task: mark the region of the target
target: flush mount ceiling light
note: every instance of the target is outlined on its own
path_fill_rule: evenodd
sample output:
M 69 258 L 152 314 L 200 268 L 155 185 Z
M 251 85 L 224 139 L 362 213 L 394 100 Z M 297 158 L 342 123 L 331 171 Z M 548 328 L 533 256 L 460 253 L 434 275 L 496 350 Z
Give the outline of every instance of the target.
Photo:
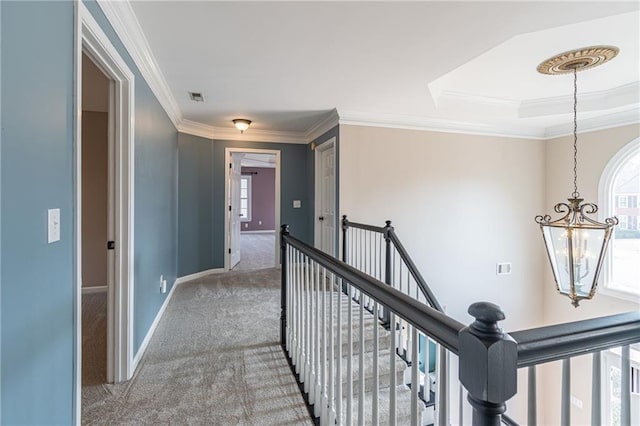
M 554 211 L 564 216 L 552 221 L 550 215 L 539 215 L 534 219 L 540 226 L 551 265 L 558 292 L 569 297 L 574 307 L 578 307 L 580 300 L 590 299 L 595 295 L 597 283 L 612 230 L 619 220 L 615 217 L 606 218 L 603 224 L 586 216 L 595 214 L 598 210 L 597 204 L 583 202 L 577 188 L 577 72 L 603 64 L 616 56 L 619 50 L 612 46 L 594 46 L 562 53 L 541 63 L 537 69 L 540 73 L 553 75 L 573 73 L 574 86 L 573 99 L 573 177 L 573 192 L 567 203 L 562 202 L 555 205 Z
M 249 128 L 250 124 L 251 124 L 251 120 L 245 119 L 233 119 L 232 121 L 236 128 L 242 133 Z

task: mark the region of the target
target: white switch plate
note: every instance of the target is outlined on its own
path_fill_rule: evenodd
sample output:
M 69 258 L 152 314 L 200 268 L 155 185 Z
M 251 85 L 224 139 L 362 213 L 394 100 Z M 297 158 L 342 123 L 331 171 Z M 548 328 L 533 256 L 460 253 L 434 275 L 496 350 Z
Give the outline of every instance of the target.
M 52 243 L 60 240 L 60 208 L 56 209 L 48 209 L 48 235 L 47 242 Z
M 301 208 L 301 200 L 293 200 L 293 208 Z
M 499 275 L 510 275 L 512 271 L 512 264 L 509 262 L 500 262 L 502 263 L 497 263 L 496 268 L 496 274 Z
M 160 289 L 161 293 L 165 294 L 167 290 L 166 285 L 167 283 L 165 278 L 161 274 L 160 281 Z

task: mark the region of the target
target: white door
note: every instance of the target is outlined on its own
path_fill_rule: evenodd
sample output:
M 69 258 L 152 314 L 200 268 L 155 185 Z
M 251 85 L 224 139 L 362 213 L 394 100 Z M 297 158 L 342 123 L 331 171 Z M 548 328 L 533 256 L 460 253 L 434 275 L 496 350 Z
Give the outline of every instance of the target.
M 231 157 L 231 161 L 229 165 L 229 180 L 230 188 L 229 193 L 230 195 L 228 211 L 230 215 L 229 222 L 229 249 L 230 259 L 229 270 L 239 264 L 241 255 L 240 248 L 241 215 L 240 204 L 240 191 L 241 169 L 241 162 L 244 154 L 240 153 L 232 153 Z
M 329 254 L 335 255 L 335 238 L 336 224 L 335 201 L 335 154 L 334 139 L 319 146 L 316 152 L 316 241 L 316 247 Z

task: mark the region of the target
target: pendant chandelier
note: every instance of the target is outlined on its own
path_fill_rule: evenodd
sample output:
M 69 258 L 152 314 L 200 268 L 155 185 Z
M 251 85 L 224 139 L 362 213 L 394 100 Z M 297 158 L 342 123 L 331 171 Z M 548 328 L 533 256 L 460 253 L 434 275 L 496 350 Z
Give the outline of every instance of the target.
M 553 221 L 550 215 L 537 215 L 534 220 L 540 225 L 558 292 L 569 297 L 573 306 L 578 308 L 580 300 L 590 299 L 595 295 L 597 283 L 613 228 L 619 222 L 616 217 L 606 218 L 603 223 L 586 216 L 598 213 L 597 204 L 583 202 L 577 187 L 577 72 L 603 64 L 616 56 L 619 50 L 611 46 L 595 46 L 562 53 L 541 63 L 537 69 L 540 73 L 552 75 L 573 73 L 574 88 L 573 101 L 573 192 L 567 202 L 561 202 L 555 205 L 554 211 L 562 216 Z

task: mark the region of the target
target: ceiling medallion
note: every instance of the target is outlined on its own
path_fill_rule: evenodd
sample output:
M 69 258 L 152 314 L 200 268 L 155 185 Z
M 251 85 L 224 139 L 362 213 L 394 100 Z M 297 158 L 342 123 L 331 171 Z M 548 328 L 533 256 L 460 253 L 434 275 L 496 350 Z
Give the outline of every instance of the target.
M 619 48 L 612 46 L 592 46 L 569 51 L 560 54 L 544 61 L 537 67 L 538 72 L 545 74 L 554 75 L 573 73 L 575 69 L 580 71 L 598 66 L 614 58 L 619 53 Z

